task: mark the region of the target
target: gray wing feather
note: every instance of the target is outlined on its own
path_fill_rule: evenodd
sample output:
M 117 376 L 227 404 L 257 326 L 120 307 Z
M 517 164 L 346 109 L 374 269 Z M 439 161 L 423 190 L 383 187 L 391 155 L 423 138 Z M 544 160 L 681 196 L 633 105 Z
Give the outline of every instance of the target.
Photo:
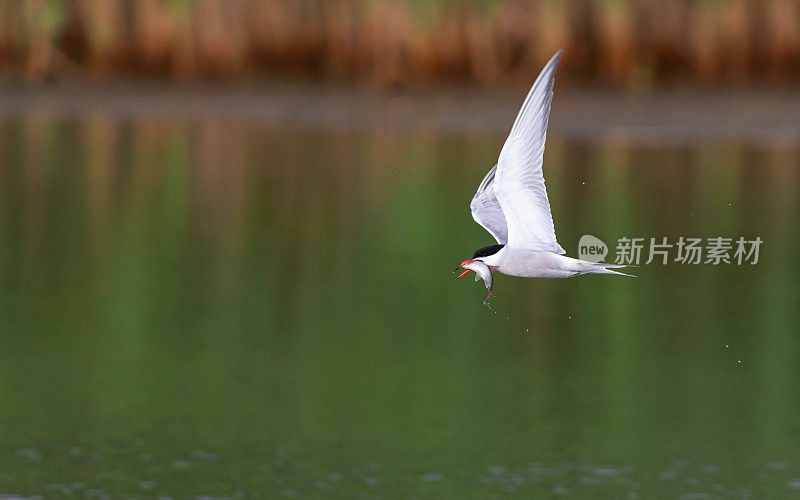
M 493 184 L 497 167 L 496 164 L 486 175 L 480 184 L 477 191 L 472 200 L 470 206 L 473 219 L 493 236 L 499 244 L 506 244 L 507 240 L 507 223 L 501 207 L 495 195 Z

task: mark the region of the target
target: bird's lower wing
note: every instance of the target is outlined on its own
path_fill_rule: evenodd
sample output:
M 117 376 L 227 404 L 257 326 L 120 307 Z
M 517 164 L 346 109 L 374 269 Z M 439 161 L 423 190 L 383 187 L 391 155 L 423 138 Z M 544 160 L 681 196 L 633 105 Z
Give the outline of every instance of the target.
M 506 244 L 508 231 L 506 219 L 500 204 L 495 194 L 493 185 L 497 166 L 496 164 L 485 176 L 470 204 L 471 212 L 474 220 L 491 234 L 499 244 Z

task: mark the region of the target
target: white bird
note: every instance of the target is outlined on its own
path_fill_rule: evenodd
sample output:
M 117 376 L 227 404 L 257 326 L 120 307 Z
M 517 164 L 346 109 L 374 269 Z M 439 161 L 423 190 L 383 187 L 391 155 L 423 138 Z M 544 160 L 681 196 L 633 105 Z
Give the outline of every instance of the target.
M 553 92 L 554 73 L 562 52 L 560 49 L 550 60 L 537 78 L 521 107 L 496 164 L 484 177 L 470 205 L 473 218 L 496 239 L 497 244 L 478 249 L 471 258 L 463 261 L 456 269 L 465 268 L 459 278 L 470 271 L 485 270 L 478 262 L 488 267 L 489 281 L 483 276 L 488 289 L 487 300 L 492 294 L 491 271 L 498 271 L 509 276 L 544 278 L 566 278 L 586 274 L 611 274 L 631 276 L 611 269 L 627 266 L 586 261 L 565 256 L 565 250 L 557 243 L 549 202 L 546 191 L 542 168 L 547 126 Z

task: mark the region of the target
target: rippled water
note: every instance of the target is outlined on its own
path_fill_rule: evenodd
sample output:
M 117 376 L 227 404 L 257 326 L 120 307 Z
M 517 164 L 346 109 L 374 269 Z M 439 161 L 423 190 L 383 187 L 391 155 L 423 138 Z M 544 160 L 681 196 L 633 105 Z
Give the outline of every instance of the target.
M 212 119 L 181 122 L 93 118 L 62 120 L 31 115 L 0 122 L 0 493 L 25 496 L 174 497 L 354 496 L 483 498 L 498 494 L 636 497 L 742 498 L 784 495 L 800 489 L 800 293 L 796 253 L 800 240 L 800 151 L 791 148 L 767 150 L 727 141 L 680 150 L 569 142 L 551 136 L 544 169 L 560 242 L 574 256 L 580 236 L 589 232 L 612 244 L 619 237 L 758 236 L 764 240 L 758 265 L 644 265 L 635 279 L 601 276 L 549 281 L 497 277 L 491 307 L 483 306 L 483 283 L 453 280 L 452 267 L 492 239 L 469 218 L 468 201 L 499 150 L 503 136 L 477 133 L 288 131 Z

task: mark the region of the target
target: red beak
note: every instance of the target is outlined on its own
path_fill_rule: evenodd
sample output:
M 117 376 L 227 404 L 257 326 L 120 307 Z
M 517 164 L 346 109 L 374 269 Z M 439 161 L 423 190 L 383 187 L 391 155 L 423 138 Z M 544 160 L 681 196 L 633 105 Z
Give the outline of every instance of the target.
M 477 259 L 468 259 L 464 261 L 453 271 L 455 273 L 460 268 L 476 260 Z M 461 273 L 457 278 L 457 279 L 462 277 L 472 270 L 468 269 Z

